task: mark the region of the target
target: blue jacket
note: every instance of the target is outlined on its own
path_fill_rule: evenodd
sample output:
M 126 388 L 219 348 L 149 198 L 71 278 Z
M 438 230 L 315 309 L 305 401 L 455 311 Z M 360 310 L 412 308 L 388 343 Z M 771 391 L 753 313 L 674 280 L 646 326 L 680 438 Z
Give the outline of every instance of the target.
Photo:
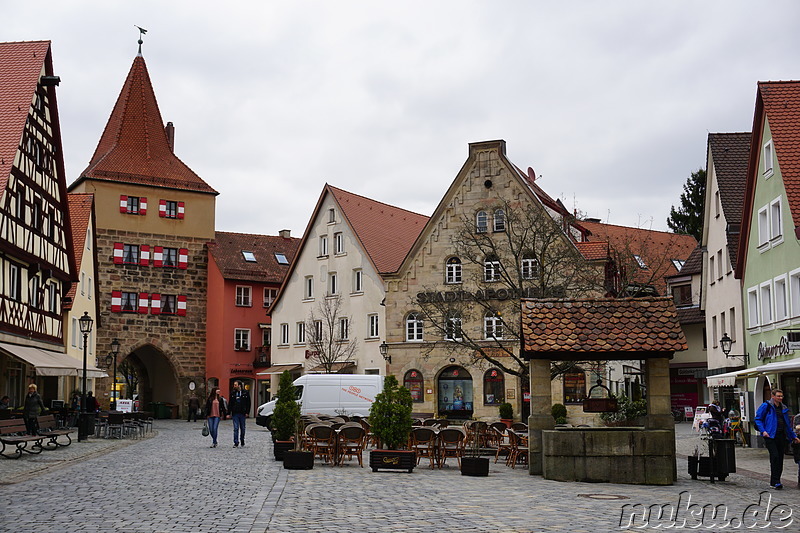
M 775 438 L 778 425 L 776 410 L 768 400 L 758 408 L 754 421 L 756 428 L 760 434 L 766 430 L 770 438 Z M 789 416 L 789 409 L 782 403 L 782 413 L 785 423 L 787 440 L 792 440 L 796 438 L 793 428 L 792 421 Z

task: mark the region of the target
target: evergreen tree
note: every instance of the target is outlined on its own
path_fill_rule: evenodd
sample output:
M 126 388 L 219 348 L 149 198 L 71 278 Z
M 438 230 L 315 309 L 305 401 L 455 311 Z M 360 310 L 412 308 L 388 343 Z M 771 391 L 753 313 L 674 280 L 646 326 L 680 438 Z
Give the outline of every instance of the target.
M 283 441 L 290 440 L 295 431 L 297 421 L 301 415 L 301 407 L 296 401 L 296 394 L 292 376 L 289 371 L 285 371 L 280 375 L 278 393 L 272 421 L 272 427 L 275 433 L 276 440 Z
M 691 173 L 683 187 L 684 192 L 680 195 L 681 205 L 677 210 L 673 204 L 667 223 L 668 227 L 675 233 L 692 235 L 698 242 L 702 239 L 706 180 L 706 172 L 703 168 Z

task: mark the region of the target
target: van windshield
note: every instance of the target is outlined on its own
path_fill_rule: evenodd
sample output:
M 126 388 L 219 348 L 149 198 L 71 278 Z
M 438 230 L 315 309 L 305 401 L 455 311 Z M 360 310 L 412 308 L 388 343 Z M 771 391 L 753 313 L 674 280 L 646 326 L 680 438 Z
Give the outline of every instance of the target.
M 299 400 L 302 398 L 303 386 L 304 385 L 295 385 L 295 400 Z

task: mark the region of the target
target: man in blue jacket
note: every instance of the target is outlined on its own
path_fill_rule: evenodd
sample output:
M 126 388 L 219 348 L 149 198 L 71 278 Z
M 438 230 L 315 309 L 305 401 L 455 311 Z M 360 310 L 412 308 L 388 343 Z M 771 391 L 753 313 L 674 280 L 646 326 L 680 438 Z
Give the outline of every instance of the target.
M 233 437 L 234 443 L 234 448 L 238 448 L 240 439 L 241 439 L 241 446 L 245 447 L 245 421 L 246 417 L 249 413 L 250 407 L 250 400 L 249 393 L 245 390 L 241 381 L 235 381 L 233 385 L 234 389 L 231 395 L 229 403 L 229 409 L 234 427 L 234 433 Z
M 785 447 L 788 441 L 800 443 L 799 439 L 794 432 L 788 409 L 782 402 L 784 396 L 782 390 L 774 389 L 771 394 L 771 399 L 763 403 L 758 409 L 754 421 L 756 428 L 764 438 L 765 444 L 769 452 L 770 460 L 770 486 L 777 490 L 782 489 L 781 478 L 783 467 Z

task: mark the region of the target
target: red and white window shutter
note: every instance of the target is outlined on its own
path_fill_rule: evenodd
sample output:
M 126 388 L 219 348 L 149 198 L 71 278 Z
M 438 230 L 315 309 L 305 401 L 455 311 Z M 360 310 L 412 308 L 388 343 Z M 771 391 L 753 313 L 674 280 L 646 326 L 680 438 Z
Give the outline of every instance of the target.
M 123 213 L 127 213 L 127 202 L 128 196 L 126 195 L 120 195 L 120 212 Z
M 113 255 L 113 259 L 114 263 L 118 265 L 123 264 L 123 257 L 124 243 L 114 243 Z
M 164 217 L 166 217 L 166 200 L 164 199 L 160 199 L 159 204 L 159 216 L 163 218 Z
M 151 308 L 150 313 L 153 315 L 159 315 L 161 312 L 161 295 L 155 293 L 151 295 Z
M 150 258 L 150 245 L 140 245 L 140 260 L 139 262 L 140 266 L 148 266 Z
M 112 291 L 111 311 L 116 313 L 121 312 L 122 304 L 122 291 Z
M 153 267 L 163 267 L 163 247 L 159 246 L 155 246 L 153 253 Z
M 184 219 L 185 209 L 185 202 L 177 202 L 177 218 L 180 219 Z
M 182 248 L 179 251 L 178 264 L 178 268 L 183 269 L 187 269 L 188 265 L 188 249 Z
M 187 297 L 184 295 L 177 295 L 177 315 L 182 316 L 186 316 L 187 301 Z
M 149 308 L 148 302 L 149 294 L 145 292 L 139 293 L 138 312 L 144 314 L 148 312 L 148 306 Z
M 146 215 L 147 205 L 147 198 L 145 197 L 140 197 L 139 208 L 139 214 L 142 215 Z

